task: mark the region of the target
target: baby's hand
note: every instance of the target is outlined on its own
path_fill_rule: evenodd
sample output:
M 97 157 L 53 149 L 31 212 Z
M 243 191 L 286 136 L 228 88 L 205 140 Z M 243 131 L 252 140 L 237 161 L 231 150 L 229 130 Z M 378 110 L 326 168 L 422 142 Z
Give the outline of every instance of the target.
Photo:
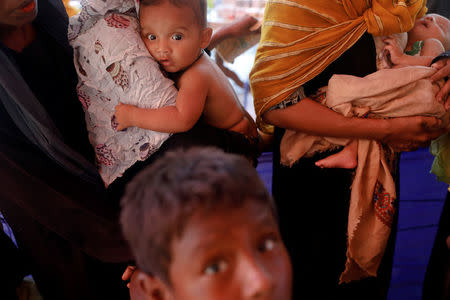
M 402 59 L 405 54 L 404 54 L 403 50 L 396 39 L 391 37 L 388 37 L 383 40 L 385 44 L 384 49 L 389 52 L 390 59 L 393 64 L 397 65 L 402 63 Z
M 132 122 L 131 113 L 132 110 L 135 106 L 127 104 L 121 103 L 119 103 L 115 108 L 115 113 L 113 117 L 113 127 L 116 131 L 120 131 L 132 126 L 133 126 Z

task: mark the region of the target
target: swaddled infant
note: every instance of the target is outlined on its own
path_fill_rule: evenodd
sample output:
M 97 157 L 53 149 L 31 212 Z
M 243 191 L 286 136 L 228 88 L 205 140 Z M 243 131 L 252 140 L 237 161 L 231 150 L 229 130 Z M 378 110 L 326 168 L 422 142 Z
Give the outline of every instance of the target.
M 124 131 L 115 131 L 114 109 L 119 102 L 125 103 L 147 108 L 156 108 L 174 104 L 177 95 L 177 91 L 172 81 L 164 76 L 160 70 L 157 62 L 151 57 L 140 36 L 136 5 L 133 0 L 87 0 L 82 2 L 82 9 L 80 14 L 70 18 L 69 35 L 70 43 L 74 50 L 74 60 L 79 79 L 77 91 L 85 112 L 90 141 L 95 150 L 99 172 L 106 186 L 110 184 L 136 162 L 146 159 L 157 150 L 171 134 L 131 127 Z

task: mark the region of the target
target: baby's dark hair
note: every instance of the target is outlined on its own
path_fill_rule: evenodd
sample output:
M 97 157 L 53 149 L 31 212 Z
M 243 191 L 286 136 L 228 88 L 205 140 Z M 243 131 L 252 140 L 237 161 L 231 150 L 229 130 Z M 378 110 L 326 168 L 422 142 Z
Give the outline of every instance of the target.
M 255 169 L 244 157 L 234 154 L 230 154 L 213 147 L 195 147 L 188 150 L 178 150 L 168 152 L 136 176 L 127 186 L 125 194 L 121 201 L 122 209 L 120 219 L 124 235 L 128 242 L 135 257 L 138 268 L 161 279 L 169 285 L 171 284 L 168 271 L 171 261 L 171 244 L 174 239 L 181 237 L 186 224 L 191 216 L 197 212 L 204 212 L 214 214 L 214 211 L 240 208 L 250 201 L 266 207 L 276 216 L 275 206 L 271 197 Z
M 203 28 L 207 26 L 207 0 L 140 0 L 140 5 L 148 6 L 152 5 L 156 5 L 161 3 L 165 1 L 169 1 L 173 5 L 179 7 L 187 6 L 191 8 L 195 15 L 197 21 L 199 25 Z

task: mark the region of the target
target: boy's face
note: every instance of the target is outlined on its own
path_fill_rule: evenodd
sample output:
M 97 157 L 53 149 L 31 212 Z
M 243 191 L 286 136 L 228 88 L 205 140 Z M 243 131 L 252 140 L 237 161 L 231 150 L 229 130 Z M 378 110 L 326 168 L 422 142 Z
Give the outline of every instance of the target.
M 37 14 L 37 0 L 0 0 L 0 27 L 5 25 L 15 27 L 24 25 L 33 21 Z
M 445 46 L 447 45 L 449 37 L 450 29 L 450 20 L 442 16 L 435 14 L 428 14 L 420 19 L 416 20 L 415 24 L 412 30 L 408 32 L 409 39 L 416 41 L 432 38 L 438 39 Z
M 203 49 L 209 44 L 210 36 L 210 32 L 200 27 L 193 11 L 189 6 L 184 6 L 180 7 L 172 5 L 169 1 L 163 1 L 156 5 L 141 5 L 140 10 L 140 21 L 142 37 L 146 46 L 150 53 L 161 65 L 167 72 L 177 72 L 190 66 L 198 57 Z
M 289 256 L 281 239 L 277 223 L 269 209 L 254 203 L 249 203 L 241 208 L 229 209 L 207 213 L 201 212 L 194 214 L 189 220 L 180 238 L 176 238 L 172 243 L 172 260 L 169 269 L 169 275 L 172 284 L 168 289 L 171 300 L 235 300 L 256 299 L 279 300 L 291 300 L 292 271 Z

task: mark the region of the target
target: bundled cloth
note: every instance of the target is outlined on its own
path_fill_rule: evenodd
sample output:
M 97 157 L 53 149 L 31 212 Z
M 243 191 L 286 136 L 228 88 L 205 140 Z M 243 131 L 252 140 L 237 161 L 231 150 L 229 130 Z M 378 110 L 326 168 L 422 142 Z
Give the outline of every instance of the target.
M 157 151 L 170 134 L 141 129 L 136 127 L 131 127 L 124 131 L 115 131 L 116 124 L 114 118 L 115 106 L 120 102 L 134 105 L 145 108 L 157 108 L 168 105 L 174 105 L 177 93 L 174 83 L 163 75 L 156 61 L 151 57 L 140 36 L 139 24 L 137 18 L 137 8 L 134 0 L 84 0 L 82 4 L 82 9 L 80 13 L 70 19 L 69 34 L 70 43 L 74 50 L 74 60 L 79 79 L 77 91 L 85 112 L 90 141 L 96 151 L 96 159 L 100 174 L 106 186 L 110 184 L 132 165 L 138 161 L 144 160 Z
M 389 162 L 391 157 L 386 157 L 382 147 L 378 142 L 371 140 L 358 140 L 358 155 L 357 166 L 352 186 L 348 223 L 348 243 L 346 268 L 341 277 L 341 281 L 346 282 L 368 276 L 376 276 L 376 272 L 383 256 L 390 232 L 395 209 L 394 202 L 396 198 L 395 184 L 390 172 Z M 354 116 L 359 117 L 367 116 L 374 118 L 401 117 L 419 115 L 436 117 L 442 119 L 445 125 L 449 123 L 449 116 L 445 103 L 438 102 L 434 96 L 441 87 L 440 83 L 434 83 L 428 78 L 437 71 L 431 67 L 413 66 L 396 69 L 383 69 L 362 78 L 348 75 L 333 75 L 329 82 L 323 104 L 348 117 Z M 311 156 L 315 153 L 328 150 L 338 145 L 345 146 L 352 140 L 341 138 L 315 137 L 299 132 L 287 130 L 281 141 L 280 150 L 282 164 L 293 165 L 301 156 Z

